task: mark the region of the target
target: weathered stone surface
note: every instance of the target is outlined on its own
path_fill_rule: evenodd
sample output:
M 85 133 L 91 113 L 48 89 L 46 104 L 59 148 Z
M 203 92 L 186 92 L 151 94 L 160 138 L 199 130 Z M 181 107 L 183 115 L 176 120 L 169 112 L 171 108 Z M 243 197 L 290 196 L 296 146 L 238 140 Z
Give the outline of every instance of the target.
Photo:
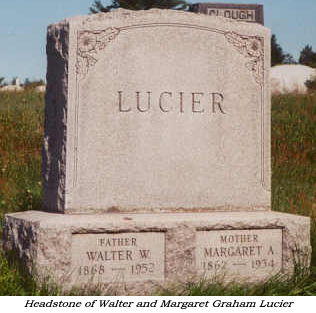
M 48 60 L 44 157 L 44 200 L 46 210 L 66 213 L 112 211 L 126 212 L 220 210 L 266 210 L 270 208 L 270 100 L 269 93 L 270 31 L 260 25 L 233 21 L 223 18 L 169 10 L 154 10 L 134 12 L 119 10 L 111 13 L 71 18 L 49 27 L 47 48 Z
M 113 294 L 147 294 L 158 288 L 203 278 L 211 278 L 210 272 L 201 271 L 201 249 L 217 246 L 216 235 L 225 236 L 248 235 L 245 240 L 253 240 L 257 236 L 256 246 L 262 246 L 260 257 L 244 256 L 226 256 L 227 262 L 249 262 L 259 260 L 251 269 L 251 282 L 262 281 L 278 273 L 289 275 L 293 273 L 294 265 L 298 264 L 306 268 L 309 266 L 311 252 L 310 241 L 310 219 L 305 217 L 273 212 L 225 212 L 201 213 L 131 214 L 61 215 L 41 212 L 31 211 L 6 215 L 5 230 L 5 250 L 14 249 L 18 251 L 30 270 L 35 268 L 39 277 L 49 276 L 66 290 L 77 285 L 81 287 L 95 285 Z M 224 272 L 226 281 L 249 282 L 249 272 L 235 269 Z M 271 271 L 271 265 L 261 267 L 268 255 L 269 245 L 273 247 L 275 265 Z M 102 252 L 103 260 L 91 261 L 86 252 Z M 116 278 L 111 272 L 112 268 L 123 268 L 130 273 Z M 150 250 L 147 258 L 140 259 L 137 254 L 139 249 Z M 230 242 L 235 252 L 241 246 L 250 246 L 250 243 Z M 81 276 L 79 266 L 88 266 L 86 277 Z M 134 279 L 132 271 L 137 268 L 138 279 Z M 208 261 L 218 261 L 217 257 L 212 258 L 208 257 Z M 112 256 L 116 256 L 116 260 L 104 260 Z M 109 245 L 120 242 L 122 246 Z M 124 259 L 129 254 L 133 260 Z M 81 273 L 86 270 L 81 267 Z

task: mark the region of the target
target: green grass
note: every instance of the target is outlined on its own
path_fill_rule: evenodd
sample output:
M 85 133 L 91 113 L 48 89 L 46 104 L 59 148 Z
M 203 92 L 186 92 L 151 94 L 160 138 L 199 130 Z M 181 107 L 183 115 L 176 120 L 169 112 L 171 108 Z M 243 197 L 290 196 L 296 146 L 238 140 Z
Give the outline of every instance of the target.
M 316 267 L 316 159 L 316 94 L 303 96 L 291 95 L 272 97 L 272 137 L 271 141 L 272 153 L 272 209 L 276 211 L 286 212 L 308 216 L 312 217 L 312 235 L 311 235 L 313 251 L 312 258 L 312 264 Z
M 42 190 L 41 181 L 41 152 L 43 133 L 43 95 L 39 93 L 33 92 L 9 93 L 0 92 L 0 195 L 0 212 L 1 216 L 7 212 L 35 209 L 40 209 L 41 205 L 41 194 Z
M 161 291 L 160 294 L 169 295 L 316 295 L 316 148 L 315 144 L 316 132 L 316 95 L 288 95 L 273 97 L 272 102 L 272 206 L 273 210 L 303 215 L 312 217 L 312 228 L 311 235 L 313 251 L 311 273 L 307 275 L 299 271 L 293 278 L 281 281 L 277 277 L 263 284 L 247 286 L 225 285 L 203 281 L 193 284 L 189 284 Z M 43 95 L 30 91 L 19 93 L 0 93 L 0 222 L 5 213 L 9 212 L 40 209 L 42 188 L 41 183 L 41 152 L 43 133 Z M 12 257 L 7 259 L 0 251 L 0 295 L 56 295 L 61 293 L 57 289 L 45 284 L 40 288 L 34 281 Z M 78 290 L 70 294 L 81 294 Z M 93 293 L 100 293 L 96 289 Z
M 189 296 L 264 296 L 305 296 L 316 295 L 316 268 L 308 275 L 303 272 L 298 270 L 296 274 L 291 278 L 285 279 L 280 276 L 274 277 L 264 283 L 249 285 L 227 284 L 225 285 L 219 282 L 201 281 L 197 283 L 190 283 L 180 286 L 175 286 L 174 289 L 162 290 L 158 295 L 170 296 L 174 295 Z
M 36 296 L 55 295 L 61 295 L 60 290 L 53 284 L 43 282 L 40 287 L 27 271 L 23 265 L 19 262 L 13 253 L 5 255 L 0 251 L 0 295 L 21 296 L 28 296 L 32 295 Z

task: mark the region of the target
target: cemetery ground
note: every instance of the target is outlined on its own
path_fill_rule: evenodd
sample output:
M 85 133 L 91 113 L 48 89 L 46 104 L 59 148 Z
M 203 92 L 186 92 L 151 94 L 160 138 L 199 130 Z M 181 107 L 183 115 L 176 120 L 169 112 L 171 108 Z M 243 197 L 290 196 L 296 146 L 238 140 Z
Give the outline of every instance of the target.
M 315 143 L 316 135 L 316 95 L 288 95 L 272 97 L 272 210 L 310 216 L 312 220 L 311 238 L 313 250 L 310 273 L 301 272 L 298 263 L 296 275 L 290 279 L 276 277 L 265 283 L 249 286 L 239 286 L 235 284 L 223 285 L 219 283 L 206 281 L 179 286 L 172 287 L 168 290 L 156 291 L 162 295 L 316 295 L 316 147 Z M 40 93 L 28 91 L 17 93 L 0 92 L 0 220 L 2 228 L 4 214 L 10 212 L 41 209 L 41 154 L 43 133 L 44 103 L 44 96 Z M 62 292 L 48 283 L 39 287 L 12 255 L 6 258 L 0 250 L 0 295 L 58 295 Z M 90 291 L 76 290 L 71 294 L 98 294 L 98 289 Z

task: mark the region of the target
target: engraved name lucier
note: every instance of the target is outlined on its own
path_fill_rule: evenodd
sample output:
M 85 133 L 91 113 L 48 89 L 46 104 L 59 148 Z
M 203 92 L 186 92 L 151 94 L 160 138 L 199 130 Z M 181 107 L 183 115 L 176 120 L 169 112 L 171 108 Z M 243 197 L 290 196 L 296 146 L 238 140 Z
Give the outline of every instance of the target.
M 133 93 L 126 93 L 122 91 L 118 91 L 117 96 L 118 112 L 148 112 L 154 109 L 158 108 L 159 111 L 163 113 L 173 112 L 184 113 L 194 113 L 225 114 L 227 109 L 224 106 L 224 95 L 219 92 L 179 92 L 163 91 L 154 97 L 153 92 L 149 91 L 143 92 L 137 91 Z
M 149 275 L 155 272 L 155 262 L 152 258 L 150 249 L 143 249 L 137 245 L 137 238 L 133 237 L 100 237 L 95 240 L 98 248 L 85 251 L 85 255 L 84 259 L 86 264 L 79 267 L 78 272 L 79 276 L 101 275 L 105 274 L 109 269 L 112 271 L 120 270 L 126 271 L 131 275 Z M 118 267 L 113 267 L 113 262 L 118 265 Z M 119 266 L 121 262 L 125 263 Z M 109 267 L 109 262 L 112 266 Z

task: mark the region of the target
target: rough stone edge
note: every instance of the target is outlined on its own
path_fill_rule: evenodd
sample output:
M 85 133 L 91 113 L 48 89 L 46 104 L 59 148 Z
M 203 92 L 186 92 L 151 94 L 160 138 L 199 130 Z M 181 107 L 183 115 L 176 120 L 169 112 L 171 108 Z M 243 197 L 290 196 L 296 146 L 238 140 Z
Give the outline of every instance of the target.
M 65 202 L 66 148 L 67 117 L 68 95 L 68 60 L 69 38 L 69 23 L 65 22 L 49 26 L 47 30 L 47 44 L 46 48 L 47 56 L 47 84 L 45 100 L 46 104 L 45 109 L 45 119 L 43 153 L 43 163 L 42 167 L 44 187 L 44 192 L 43 201 L 45 210 L 55 212 L 63 212 Z
M 89 216 L 52 214 L 40 212 L 22 212 L 6 215 L 4 233 L 4 247 L 6 251 L 15 250 L 20 258 L 25 264 L 31 273 L 36 273 L 38 281 L 45 281 L 49 278 L 59 284 L 66 291 L 71 289 L 68 282 L 71 259 L 70 251 L 72 233 L 107 233 L 155 231 L 164 232 L 166 241 L 165 270 L 165 279 L 164 283 L 157 281 L 150 281 L 114 284 L 103 284 L 102 289 L 105 294 L 118 295 L 146 295 L 160 289 L 169 288 L 200 280 L 195 271 L 195 256 L 194 258 L 196 232 L 202 230 L 273 228 L 283 228 L 283 270 L 282 275 L 286 278 L 292 275 L 297 268 L 308 270 L 311 258 L 310 233 L 310 218 L 291 214 L 272 212 L 261 212 L 248 214 L 236 213 L 233 219 L 222 218 L 219 213 L 213 213 L 218 216 L 214 219 L 207 220 L 203 212 L 195 221 L 190 221 L 190 214 L 180 214 L 179 219 L 167 219 L 168 214 L 156 214 L 158 218 L 146 221 L 137 218 L 137 214 L 114 214 L 109 221 L 104 214 L 104 221 L 100 220 L 100 215 L 96 216 L 94 224 Z M 96 286 L 82 285 L 81 288 L 95 290 Z M 65 223 L 57 223 L 61 218 L 70 220 Z M 126 221 L 122 225 L 122 218 Z M 155 214 L 147 214 L 151 217 Z M 134 219 L 127 216 L 134 216 Z M 240 214 L 239 218 L 236 214 Z
M 32 275 L 35 270 L 34 266 L 37 262 L 37 251 L 38 235 L 39 221 L 33 221 L 17 218 L 7 215 L 6 215 L 4 220 L 3 235 L 3 248 L 5 252 L 13 252 L 15 257 L 22 261 L 22 263 L 28 270 Z

